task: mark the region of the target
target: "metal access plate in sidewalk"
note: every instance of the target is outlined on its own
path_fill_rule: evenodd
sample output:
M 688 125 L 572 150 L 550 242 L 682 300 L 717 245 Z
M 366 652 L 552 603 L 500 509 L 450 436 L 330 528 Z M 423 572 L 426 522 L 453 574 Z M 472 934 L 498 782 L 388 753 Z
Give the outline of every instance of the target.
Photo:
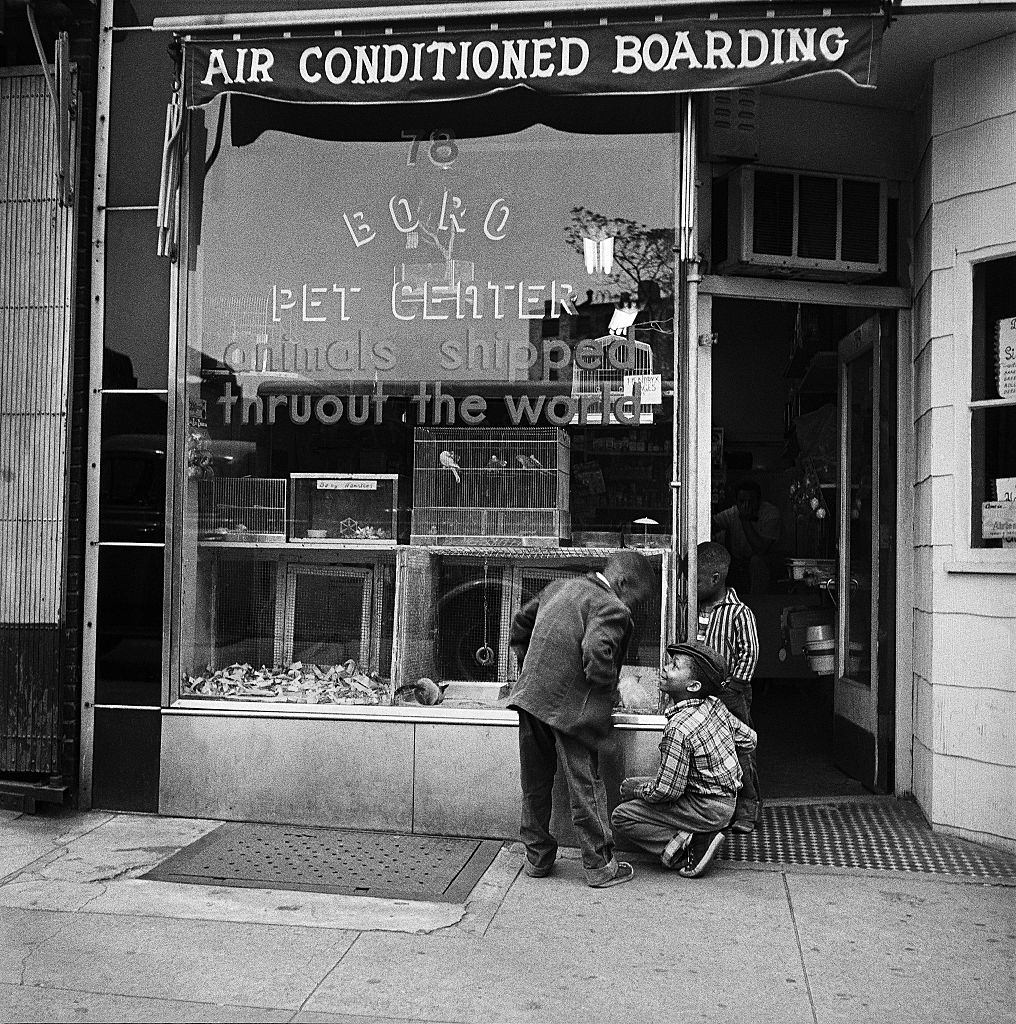
M 750 835 L 731 834 L 721 850 L 721 858 L 735 862 L 791 866 L 802 865 L 850 869 L 916 872 L 949 875 L 1010 884 L 1016 882 L 1016 856 L 931 830 L 915 802 L 890 798 L 822 804 L 766 806 L 760 827 Z
M 306 891 L 398 899 L 463 903 L 502 847 L 498 841 L 407 835 L 256 823 L 225 823 L 142 876 L 147 879 L 194 884 Z

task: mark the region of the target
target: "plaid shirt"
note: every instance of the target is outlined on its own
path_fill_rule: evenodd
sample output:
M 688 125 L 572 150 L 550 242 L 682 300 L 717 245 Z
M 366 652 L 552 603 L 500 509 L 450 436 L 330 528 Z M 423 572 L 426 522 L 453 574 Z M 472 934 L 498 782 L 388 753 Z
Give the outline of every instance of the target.
M 726 688 L 733 679 L 745 684 L 750 684 L 757 665 L 759 653 L 759 642 L 754 614 L 738 597 L 732 587 L 728 589 L 722 600 L 711 609 L 707 617 L 700 614 L 697 639 L 704 642 L 724 657 L 728 665 L 729 675 L 722 685 Z
M 742 773 L 737 756 L 737 749 L 754 750 L 756 745 L 756 733 L 731 715 L 716 697 L 684 699 L 666 711 L 668 719 L 660 746 L 661 764 L 657 777 L 636 787 L 635 796 L 651 803 L 673 802 L 685 792 L 713 796 L 733 796 L 741 786 Z

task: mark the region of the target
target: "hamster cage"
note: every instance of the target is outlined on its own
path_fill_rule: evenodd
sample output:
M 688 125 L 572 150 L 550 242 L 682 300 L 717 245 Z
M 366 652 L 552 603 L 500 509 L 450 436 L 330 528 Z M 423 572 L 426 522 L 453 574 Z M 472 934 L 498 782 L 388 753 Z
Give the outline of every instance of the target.
M 352 544 L 364 546 L 394 546 L 397 541 L 398 474 L 347 474 L 325 473 L 313 474 L 293 473 L 291 490 L 290 540 L 328 544 Z
M 569 489 L 570 479 L 570 440 L 563 430 L 550 428 L 416 428 L 414 446 L 414 502 L 411 531 L 413 544 L 458 544 L 478 546 L 529 546 L 554 547 L 570 537 Z

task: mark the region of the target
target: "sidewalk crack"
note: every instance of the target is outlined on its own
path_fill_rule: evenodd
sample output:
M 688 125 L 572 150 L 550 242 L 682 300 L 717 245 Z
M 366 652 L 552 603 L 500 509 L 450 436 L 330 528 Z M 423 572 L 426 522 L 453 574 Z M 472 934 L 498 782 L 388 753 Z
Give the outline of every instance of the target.
M 793 927 L 805 984 L 814 1024 L 818 1024 L 818 1020 L 816 1008 L 808 971 L 806 964 L 799 928 L 796 919 L 796 915 L 794 910 L 786 872 L 781 873 L 790 916 Z
M 363 932 L 358 932 L 353 940 L 331 968 L 325 974 L 313 988 L 290 1019 L 295 1020 L 297 1016 L 304 1011 L 309 1002 L 324 983 L 338 967 L 362 936 Z

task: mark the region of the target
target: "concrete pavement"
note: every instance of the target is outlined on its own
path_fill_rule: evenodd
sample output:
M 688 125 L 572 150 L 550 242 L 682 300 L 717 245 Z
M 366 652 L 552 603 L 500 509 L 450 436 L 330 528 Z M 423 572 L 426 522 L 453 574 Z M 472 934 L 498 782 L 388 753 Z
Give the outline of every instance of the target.
M 102 813 L 0 817 L 0 1021 L 71 1020 L 422 1022 L 551 1022 L 764 1021 L 779 1024 L 850 1022 L 1016 1023 L 1016 888 L 926 874 L 767 867 L 721 863 L 701 881 L 682 880 L 647 861 L 638 862 L 633 882 L 601 892 L 586 888 L 575 853 L 568 851 L 549 879 L 526 878 L 517 847 L 505 847 L 464 906 L 284 891 L 182 885 L 139 879 L 140 875 L 219 823 Z

